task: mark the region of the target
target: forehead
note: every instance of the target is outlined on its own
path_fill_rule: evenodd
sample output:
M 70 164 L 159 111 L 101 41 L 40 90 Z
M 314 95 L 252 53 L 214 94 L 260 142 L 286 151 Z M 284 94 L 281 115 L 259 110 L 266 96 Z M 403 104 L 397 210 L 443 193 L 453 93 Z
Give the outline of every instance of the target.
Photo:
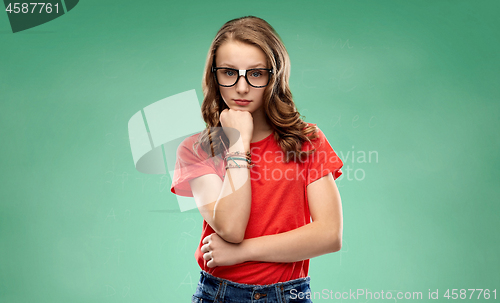
M 259 66 L 262 67 L 267 67 L 267 58 L 264 52 L 258 47 L 254 45 L 232 40 L 225 42 L 217 49 L 215 54 L 216 64 L 217 66 L 221 66 L 221 64 L 228 67 L 234 67 L 240 69 L 245 69 Z

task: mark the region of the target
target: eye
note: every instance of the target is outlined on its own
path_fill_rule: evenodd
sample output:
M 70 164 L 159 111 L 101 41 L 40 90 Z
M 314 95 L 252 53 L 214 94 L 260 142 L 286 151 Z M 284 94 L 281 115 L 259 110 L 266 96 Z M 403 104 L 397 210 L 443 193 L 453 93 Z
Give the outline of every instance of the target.
M 257 78 L 261 76 L 262 76 L 262 72 L 260 71 L 252 71 L 250 75 L 252 77 Z
M 223 70 L 223 74 L 230 77 L 235 76 L 236 74 L 233 70 L 227 69 L 225 70 Z

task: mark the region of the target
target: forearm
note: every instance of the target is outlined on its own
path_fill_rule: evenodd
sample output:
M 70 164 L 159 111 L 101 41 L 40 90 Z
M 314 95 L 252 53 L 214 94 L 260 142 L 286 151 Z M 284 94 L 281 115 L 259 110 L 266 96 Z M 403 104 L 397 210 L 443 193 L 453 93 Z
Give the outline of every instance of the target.
M 213 208 L 213 219 L 219 235 L 228 242 L 238 243 L 242 241 L 244 236 L 250 213 L 251 207 L 251 189 L 250 170 L 244 166 L 248 163 L 240 160 L 235 160 L 237 164 L 242 166 L 241 168 L 227 168 L 220 195 Z M 242 140 L 238 140 L 238 142 L 232 145 L 229 149 L 230 152 L 238 151 L 243 152 L 249 150 L 249 143 L 245 144 Z
M 280 262 L 295 262 L 334 252 L 340 250 L 341 246 L 342 230 L 319 222 L 313 222 L 299 228 L 283 233 L 265 236 L 250 239 L 246 239 L 240 244 L 241 252 L 245 261 Z

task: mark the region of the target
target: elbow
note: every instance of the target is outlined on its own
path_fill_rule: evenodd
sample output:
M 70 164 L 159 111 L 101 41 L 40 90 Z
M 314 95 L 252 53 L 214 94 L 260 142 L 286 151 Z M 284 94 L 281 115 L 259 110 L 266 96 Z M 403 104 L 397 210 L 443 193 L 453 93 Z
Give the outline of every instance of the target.
M 236 244 L 241 243 L 244 239 L 245 234 L 245 230 L 241 231 L 241 230 L 234 228 L 230 228 L 232 229 L 222 230 L 219 235 L 219 236 L 227 242 L 233 243 Z
M 214 224 L 213 228 L 216 233 L 223 239 L 227 242 L 233 243 L 238 244 L 236 243 L 240 243 L 244 240 L 246 229 L 246 223 L 242 225 L 242 221 L 236 222 L 228 221 L 230 222 L 218 222 L 218 224 Z
M 336 242 L 335 240 L 332 246 L 332 252 L 336 252 L 341 250 L 342 246 L 342 242 L 341 238 L 337 238 Z
M 331 253 L 336 252 L 341 250 L 342 246 L 342 234 L 338 232 L 333 232 L 335 233 L 330 233 L 331 237 L 330 238 L 329 245 L 330 243 L 329 249 Z

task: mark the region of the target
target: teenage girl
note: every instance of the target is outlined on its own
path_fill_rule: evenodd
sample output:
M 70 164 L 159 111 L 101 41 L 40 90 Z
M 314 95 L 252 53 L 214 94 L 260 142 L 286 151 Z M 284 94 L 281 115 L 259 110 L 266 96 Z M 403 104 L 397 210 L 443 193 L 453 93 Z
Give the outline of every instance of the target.
M 340 250 L 342 234 L 342 213 L 340 196 L 334 180 L 342 174 L 342 163 L 317 125 L 304 122 L 297 111 L 289 87 L 290 62 L 288 54 L 279 36 L 267 22 L 259 18 L 248 16 L 229 21 L 219 30 L 209 50 L 204 73 L 202 115 L 207 125 L 205 130 L 184 140 L 178 148 L 176 168 L 171 191 L 179 195 L 193 196 L 204 220 L 201 240 L 195 255 L 202 272 L 192 302 L 311 302 L 308 271 L 310 258 Z

